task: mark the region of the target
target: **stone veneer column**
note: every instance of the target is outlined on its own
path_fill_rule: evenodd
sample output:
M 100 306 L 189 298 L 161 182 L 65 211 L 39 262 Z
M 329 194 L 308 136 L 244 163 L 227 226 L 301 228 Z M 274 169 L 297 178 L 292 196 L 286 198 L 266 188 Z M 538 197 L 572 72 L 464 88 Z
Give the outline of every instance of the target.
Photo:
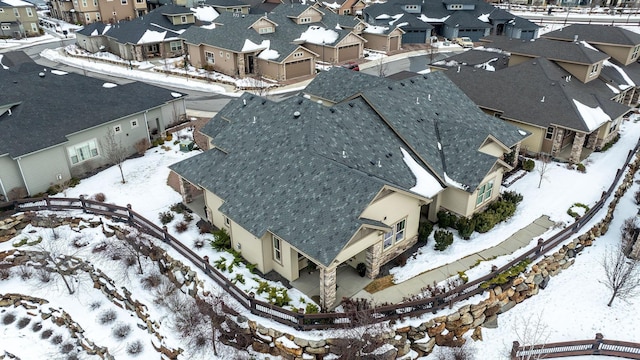
M 183 200 L 185 203 L 189 203 L 192 201 L 191 188 L 190 184 L 183 178 L 179 176 L 180 182 L 180 192 L 182 195 Z
M 561 149 L 563 136 L 564 134 L 564 129 L 560 128 L 556 128 L 556 133 L 553 142 L 551 152 L 551 156 L 555 156 L 560 149 Z
M 381 240 L 372 245 L 366 250 L 366 258 L 367 276 L 371 279 L 373 279 L 379 274 L 382 260 L 383 244 Z
M 514 150 L 514 157 L 513 162 L 509 165 L 516 167 L 518 163 L 518 159 L 521 149 L 521 142 L 518 142 Z
M 598 140 L 597 131 L 595 132 L 590 133 L 587 139 L 587 143 L 585 147 L 589 149 L 595 150 L 596 149 L 596 145 Z
M 320 304 L 323 310 L 330 309 L 336 301 L 336 282 L 337 278 L 336 273 L 336 267 L 328 269 L 320 266 Z
M 580 157 L 585 140 L 586 134 L 584 133 L 576 133 L 572 145 L 571 153 L 569 158 L 569 162 L 574 164 L 580 162 Z

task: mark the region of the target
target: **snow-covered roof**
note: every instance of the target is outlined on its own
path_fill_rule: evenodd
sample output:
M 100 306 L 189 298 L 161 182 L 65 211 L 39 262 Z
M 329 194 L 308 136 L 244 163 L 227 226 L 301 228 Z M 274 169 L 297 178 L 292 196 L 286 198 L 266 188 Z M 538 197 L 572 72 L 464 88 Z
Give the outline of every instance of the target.
M 403 155 L 403 160 L 409 168 L 416 179 L 416 184 L 410 190 L 418 194 L 428 198 L 432 198 L 444 189 L 436 178 L 424 168 L 418 164 L 404 148 L 400 148 Z
M 199 7 L 191 8 L 190 10 L 194 12 L 195 16 L 198 20 L 203 21 L 210 22 L 216 19 L 219 15 L 219 13 L 211 6 L 202 6 L 204 7 Z
M 591 131 L 595 130 L 603 124 L 611 119 L 600 107 L 592 108 L 581 103 L 573 98 L 573 102 L 578 112 L 584 121 L 587 126 Z
M 316 44 L 333 44 L 338 39 L 339 35 L 336 31 L 318 26 L 310 26 L 307 30 L 300 34 L 299 38 L 295 40 L 301 40 L 309 43 Z
M 612 68 L 619 73 L 626 83 L 627 84 L 619 84 L 620 90 L 625 90 L 630 87 L 635 87 L 636 85 L 634 82 L 624 70 L 624 69 L 608 60 L 605 60 L 603 64 L 605 66 L 611 67 Z
M 2 0 L 1 2 L 9 5 L 13 7 L 35 7 L 35 5 L 31 3 L 25 1 L 19 0 Z

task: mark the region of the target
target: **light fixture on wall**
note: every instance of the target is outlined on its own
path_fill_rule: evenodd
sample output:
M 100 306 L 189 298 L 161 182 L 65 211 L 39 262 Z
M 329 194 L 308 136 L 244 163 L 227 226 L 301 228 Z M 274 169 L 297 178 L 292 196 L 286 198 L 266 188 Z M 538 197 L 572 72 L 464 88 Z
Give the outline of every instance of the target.
M 241 249 L 241 244 L 240 243 L 236 243 L 236 249 L 239 250 Z

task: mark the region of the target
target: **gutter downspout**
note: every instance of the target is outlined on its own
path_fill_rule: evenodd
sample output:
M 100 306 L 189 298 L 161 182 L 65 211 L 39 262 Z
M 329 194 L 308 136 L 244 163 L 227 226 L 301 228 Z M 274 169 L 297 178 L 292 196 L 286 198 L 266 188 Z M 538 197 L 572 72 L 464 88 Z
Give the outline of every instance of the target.
M 147 139 L 149 143 L 150 145 L 151 143 L 151 141 L 149 129 L 148 120 L 147 116 L 148 110 L 145 110 L 144 115 L 146 131 L 147 135 Z
M 2 195 L 4 196 L 5 201 L 8 201 L 9 199 L 1 179 L 0 180 L 0 190 L 2 191 Z
M 25 186 L 28 195 L 31 195 L 27 182 L 24 176 L 23 170 L 20 163 L 21 158 L 19 156 L 16 160 L 19 168 L 20 174 Z

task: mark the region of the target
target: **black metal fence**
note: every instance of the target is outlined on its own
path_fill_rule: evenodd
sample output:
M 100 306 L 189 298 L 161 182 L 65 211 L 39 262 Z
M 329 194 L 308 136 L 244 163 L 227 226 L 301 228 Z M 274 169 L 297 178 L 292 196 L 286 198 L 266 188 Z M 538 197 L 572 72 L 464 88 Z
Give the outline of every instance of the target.
M 521 346 L 516 340 L 513 343 L 511 354 L 511 360 L 545 359 L 550 358 L 556 358 L 580 356 L 598 355 L 618 357 L 630 359 L 640 359 L 640 343 L 625 342 L 605 339 L 601 333 L 597 333 L 595 339 L 542 344 L 526 346 Z

